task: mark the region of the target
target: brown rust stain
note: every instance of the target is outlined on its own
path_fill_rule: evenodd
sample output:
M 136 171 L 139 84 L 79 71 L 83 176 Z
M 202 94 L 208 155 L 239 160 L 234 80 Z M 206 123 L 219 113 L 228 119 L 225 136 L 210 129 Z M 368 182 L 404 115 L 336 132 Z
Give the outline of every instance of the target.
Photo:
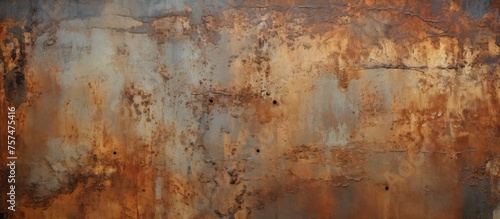
M 19 160 L 18 211 L 8 215 L 14 218 L 335 218 L 362 217 L 389 218 L 487 218 L 499 215 L 500 94 L 498 1 L 340 1 L 284 0 L 276 1 L 245 0 L 214 3 L 179 1 L 169 4 L 132 6 L 120 3 L 105 3 L 106 10 L 65 19 L 65 13 L 83 5 L 56 3 L 56 12 L 36 5 L 15 10 L 35 11 L 32 20 L 16 20 L 3 8 L 0 35 L 2 82 L 0 112 L 5 113 L 6 106 L 18 105 Z M 5 162 L 6 151 L 2 149 L 0 161 Z M 0 124 L 0 132 L 6 133 L 6 127 Z M 7 169 L 2 167 L 2 182 Z

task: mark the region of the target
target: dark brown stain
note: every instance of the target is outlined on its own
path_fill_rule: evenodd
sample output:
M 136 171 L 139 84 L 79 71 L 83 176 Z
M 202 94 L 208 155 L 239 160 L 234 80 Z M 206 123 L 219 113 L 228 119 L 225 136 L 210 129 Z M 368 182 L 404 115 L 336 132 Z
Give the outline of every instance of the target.
M 24 74 L 21 67 L 16 67 L 4 75 L 4 89 L 6 96 L 7 101 L 11 102 L 13 105 L 17 107 L 26 100 L 27 89 L 26 80 Z

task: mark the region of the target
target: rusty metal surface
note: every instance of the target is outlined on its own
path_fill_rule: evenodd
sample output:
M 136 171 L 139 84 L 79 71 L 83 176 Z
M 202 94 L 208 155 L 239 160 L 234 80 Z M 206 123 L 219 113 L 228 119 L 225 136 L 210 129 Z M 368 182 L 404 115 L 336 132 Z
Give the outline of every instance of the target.
M 7 106 L 17 106 L 17 211 L 2 214 L 15 218 L 500 218 L 500 72 L 499 65 L 500 45 L 499 0 L 374 1 L 252 0 L 88 1 L 1 1 L 0 37 L 2 84 L 0 91 L 0 123 L 2 174 L 2 199 L 6 201 L 7 153 L 3 143 L 7 141 Z M 9 212 L 3 200 L 0 212 Z

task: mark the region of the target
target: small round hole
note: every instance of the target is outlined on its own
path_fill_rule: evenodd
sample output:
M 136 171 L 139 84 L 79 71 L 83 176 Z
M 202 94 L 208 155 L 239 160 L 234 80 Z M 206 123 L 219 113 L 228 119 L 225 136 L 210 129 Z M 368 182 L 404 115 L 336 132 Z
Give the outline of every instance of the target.
M 389 191 L 389 186 L 387 184 L 385 187 L 386 192 L 387 191 Z
M 209 98 L 209 103 L 213 103 L 214 101 L 214 99 L 213 98 Z
M 256 152 L 259 153 L 260 153 L 260 149 L 257 149 Z
M 115 151 L 112 153 L 115 155 L 118 153 Z
M 277 101 L 275 100 L 273 100 L 273 104 L 276 105 L 277 103 Z

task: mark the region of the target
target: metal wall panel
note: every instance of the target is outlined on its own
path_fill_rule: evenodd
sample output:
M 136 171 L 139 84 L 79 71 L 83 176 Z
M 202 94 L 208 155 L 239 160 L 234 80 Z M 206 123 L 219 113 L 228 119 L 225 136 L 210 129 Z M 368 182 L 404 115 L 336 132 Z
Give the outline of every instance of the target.
M 0 131 L 2 171 L 2 216 L 17 218 L 494 218 L 500 218 L 500 0 L 439 0 L 421 1 L 271 0 L 75 1 L 7 1 L 0 2 L 0 70 L 2 74 L 0 94 Z M 8 211 L 9 174 L 7 113 L 10 106 L 16 106 L 16 212 Z

